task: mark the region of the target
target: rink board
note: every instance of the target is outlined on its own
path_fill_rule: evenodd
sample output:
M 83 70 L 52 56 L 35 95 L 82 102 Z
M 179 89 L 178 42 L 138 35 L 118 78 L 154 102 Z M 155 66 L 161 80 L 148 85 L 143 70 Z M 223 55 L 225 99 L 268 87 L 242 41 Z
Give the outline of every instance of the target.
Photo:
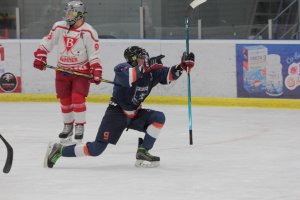
M 279 99 L 243 98 L 220 98 L 192 97 L 192 106 L 220 106 L 231 107 L 229 106 L 238 107 L 246 107 L 277 108 L 281 108 L 300 109 L 300 100 L 290 99 Z M 1 94 L 0 102 L 58 102 L 56 96 L 52 94 Z M 187 97 L 162 96 L 149 96 L 144 103 L 151 104 L 176 105 L 187 105 Z M 88 102 L 95 103 L 107 103 L 111 97 L 108 95 L 90 95 L 87 99 Z

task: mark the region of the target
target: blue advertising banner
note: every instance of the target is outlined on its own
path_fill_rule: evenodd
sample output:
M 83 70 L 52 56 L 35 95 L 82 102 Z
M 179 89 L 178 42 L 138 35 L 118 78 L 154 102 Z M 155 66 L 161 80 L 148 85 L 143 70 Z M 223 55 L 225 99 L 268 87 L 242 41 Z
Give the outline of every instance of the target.
M 237 78 L 237 93 L 238 97 L 270 98 L 278 98 L 299 99 L 300 97 L 300 72 L 300 44 L 236 44 L 236 56 Z

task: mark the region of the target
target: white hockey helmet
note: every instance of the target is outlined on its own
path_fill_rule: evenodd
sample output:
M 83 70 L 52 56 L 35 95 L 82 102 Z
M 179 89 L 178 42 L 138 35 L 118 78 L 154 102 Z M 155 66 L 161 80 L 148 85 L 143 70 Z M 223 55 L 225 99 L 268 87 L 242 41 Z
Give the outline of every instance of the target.
M 67 3 L 65 7 L 65 16 L 64 18 L 67 23 L 71 26 L 76 23 L 76 22 L 84 17 L 87 12 L 86 13 L 86 8 L 82 1 L 71 1 Z

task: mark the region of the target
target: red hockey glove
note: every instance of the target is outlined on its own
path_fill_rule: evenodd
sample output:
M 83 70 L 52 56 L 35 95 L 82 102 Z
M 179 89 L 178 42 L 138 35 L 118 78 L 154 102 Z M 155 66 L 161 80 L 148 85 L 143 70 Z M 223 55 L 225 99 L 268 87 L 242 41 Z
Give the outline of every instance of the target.
M 102 66 L 98 63 L 96 63 L 90 66 L 90 72 L 93 77 L 93 80 L 92 78 L 91 82 L 96 84 L 96 85 L 100 84 L 102 77 Z
M 44 70 L 46 69 L 45 67 L 47 63 L 47 53 L 46 51 L 41 49 L 37 49 L 34 53 L 34 57 L 35 57 L 34 61 L 33 66 L 34 67 L 40 70 Z
M 184 52 L 181 59 L 181 63 L 179 65 L 182 69 L 188 72 L 194 67 L 194 63 L 195 57 L 193 53 L 191 51 L 188 55 L 186 52 Z
M 143 67 L 145 72 L 149 72 L 155 69 L 161 69 L 165 67 L 163 65 L 161 59 L 165 57 L 164 55 L 160 55 L 158 56 L 149 58 L 151 59 L 146 58 L 145 61 L 144 65 Z

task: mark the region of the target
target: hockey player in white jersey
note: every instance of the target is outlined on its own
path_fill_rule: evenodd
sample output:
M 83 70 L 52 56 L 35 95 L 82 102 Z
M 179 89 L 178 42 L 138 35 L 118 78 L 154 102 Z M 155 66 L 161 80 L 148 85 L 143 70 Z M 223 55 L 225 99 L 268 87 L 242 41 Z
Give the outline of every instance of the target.
M 71 1 L 66 4 L 64 21 L 60 21 L 56 22 L 48 35 L 43 38 L 38 48 L 34 53 L 34 61 L 33 66 L 40 70 L 46 70 L 47 56 L 56 45 L 58 50 L 57 61 L 57 67 L 68 70 L 78 72 L 92 76 L 93 77 L 90 81 L 86 78 L 66 73 L 60 71 L 56 71 L 55 85 L 57 96 L 60 101 L 63 118 L 64 127 L 59 136 L 63 141 L 71 139 L 73 134 L 73 129 L 75 126 L 75 140 L 80 141 L 82 140 L 84 131 L 84 125 L 86 122 L 86 98 L 89 92 L 90 82 L 97 84 L 100 84 L 102 76 L 102 68 L 100 64 L 99 53 L 99 46 L 98 35 L 91 25 L 85 22 L 86 8 L 84 4 L 80 1 Z

